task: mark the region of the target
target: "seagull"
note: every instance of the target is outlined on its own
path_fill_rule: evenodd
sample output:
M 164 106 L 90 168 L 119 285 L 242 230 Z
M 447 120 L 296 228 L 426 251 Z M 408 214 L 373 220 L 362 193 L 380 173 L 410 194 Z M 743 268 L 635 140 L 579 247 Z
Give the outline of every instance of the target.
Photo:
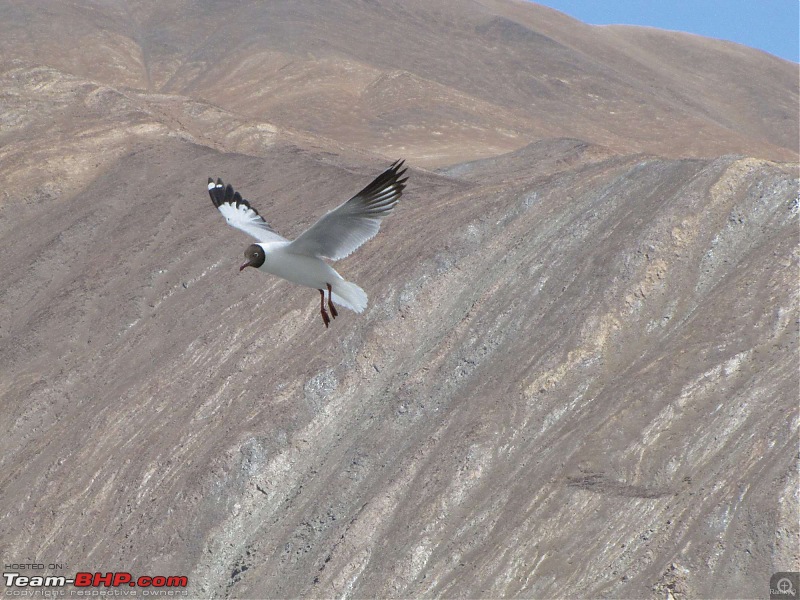
M 320 294 L 320 314 L 327 329 L 331 319 L 339 315 L 334 303 L 357 313 L 363 312 L 367 305 L 367 294 L 355 283 L 347 281 L 323 259 L 335 261 L 345 258 L 377 234 L 382 220 L 391 213 L 401 197 L 408 177 L 402 178 L 406 171 L 403 159 L 395 162 L 356 195 L 325 215 L 292 242 L 276 232 L 242 196 L 229 184 L 225 185 L 221 179 L 208 178 L 208 190 L 213 203 L 229 224 L 258 240 L 244 251 L 245 261 L 240 267 L 240 273 L 247 267 L 253 267 L 292 282 L 318 290 Z M 330 317 L 326 308 L 325 290 Z

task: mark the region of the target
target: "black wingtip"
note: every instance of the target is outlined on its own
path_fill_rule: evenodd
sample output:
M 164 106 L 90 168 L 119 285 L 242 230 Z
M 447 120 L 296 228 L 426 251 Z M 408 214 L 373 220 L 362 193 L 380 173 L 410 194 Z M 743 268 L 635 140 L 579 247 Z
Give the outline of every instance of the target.
M 231 184 L 226 184 L 224 191 L 224 195 L 223 202 L 227 203 L 231 203 L 234 198 L 234 190 Z
M 260 217 L 258 211 L 251 205 L 249 201 L 243 198 L 239 192 L 234 190 L 231 184 L 226 184 L 219 178 L 214 182 L 213 178 L 208 177 L 208 190 L 215 208 L 219 208 L 223 204 L 230 204 L 239 209 L 242 205 L 252 211 L 256 217 Z
M 407 167 L 404 167 L 405 159 L 399 159 L 393 163 L 390 169 L 397 184 L 404 187 L 406 180 L 407 182 L 408 177 L 401 180 L 399 179 L 407 172 Z
M 220 204 L 226 201 L 226 194 L 227 190 L 221 179 L 218 177 L 215 184 L 213 177 L 208 177 L 208 191 L 214 205 L 214 206 L 218 208 Z

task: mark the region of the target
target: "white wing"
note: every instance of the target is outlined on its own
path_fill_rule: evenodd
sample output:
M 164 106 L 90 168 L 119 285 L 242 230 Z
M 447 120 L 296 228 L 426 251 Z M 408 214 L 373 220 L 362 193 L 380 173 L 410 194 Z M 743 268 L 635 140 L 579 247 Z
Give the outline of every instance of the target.
M 289 241 L 276 232 L 258 213 L 255 209 L 251 207 L 248 201 L 243 199 L 239 193 L 234 191 L 230 183 L 226 186 L 220 178 L 215 182 L 209 177 L 208 184 L 208 190 L 212 201 L 214 205 L 226 219 L 228 224 L 250 235 L 260 242 L 283 241 Z
M 286 250 L 292 253 L 338 260 L 347 256 L 377 234 L 381 222 L 395 207 L 403 191 L 407 178 L 400 179 L 406 170 L 402 169 L 403 161 L 398 160 L 359 193 L 337 208 L 329 212 L 287 246 Z

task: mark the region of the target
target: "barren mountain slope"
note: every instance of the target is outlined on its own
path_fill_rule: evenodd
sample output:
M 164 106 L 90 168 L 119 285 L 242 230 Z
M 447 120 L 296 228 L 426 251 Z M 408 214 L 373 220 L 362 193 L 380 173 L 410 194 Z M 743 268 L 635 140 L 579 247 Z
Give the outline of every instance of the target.
M 64 575 L 90 570 L 189 576 L 190 597 L 665 597 L 763 597 L 773 571 L 798 569 L 798 241 L 798 166 L 766 159 L 797 155 L 785 127 L 797 127 L 796 66 L 741 47 L 663 32 L 588 27 L 553 11 L 512 2 L 438 3 L 203 3 L 0 3 L 0 241 L 0 507 L 0 543 L 6 562 L 65 563 Z M 226 226 L 205 193 L 207 175 L 231 181 L 281 233 L 292 238 L 388 166 L 383 155 L 410 158 L 410 186 L 377 238 L 336 267 L 368 292 L 371 304 L 362 316 L 344 311 L 328 331 L 321 325 L 317 293 L 237 266 L 250 239 Z M 686 60 L 707 51 L 714 61 Z
M 193 594 L 245 597 L 351 594 L 358 596 L 558 594 L 641 597 L 677 578 L 690 595 L 759 595 L 768 574 L 796 560 L 794 452 L 796 441 L 796 218 L 791 212 L 797 181 L 781 166 L 750 159 L 675 162 L 651 157 L 618 158 L 485 186 L 415 172 L 404 203 L 377 240 L 341 267 L 370 292 L 371 308 L 362 318 L 346 313 L 326 332 L 317 321 L 315 294 L 235 268 L 246 239 L 224 229 L 202 195 L 201 173 L 220 173 L 239 183 L 285 233 L 295 234 L 326 208 L 313 192 L 328 186 L 334 199 L 359 186 L 379 165 L 353 170 L 277 144 L 265 159 L 223 153 L 178 140 L 151 144 L 126 155 L 75 198 L 47 199 L 3 214 L 3 331 L 4 480 L 3 544 L 13 556 L 51 557 L 92 571 L 123 567 L 133 572 L 191 573 Z
M 105 84 L 202 99 L 249 118 L 329 137 L 356 147 L 390 155 L 402 153 L 425 165 L 442 165 L 519 148 L 535 138 L 576 137 L 624 151 L 645 151 L 679 157 L 742 153 L 773 159 L 796 160 L 798 81 L 796 65 L 757 51 L 693 36 L 587 26 L 552 10 L 527 3 L 493 2 L 362 2 L 347 0 L 308 2 L 55 3 L 42 1 L 5 3 L 0 10 L 0 44 L 4 63 L 16 59 L 27 65 L 47 65 L 76 76 Z

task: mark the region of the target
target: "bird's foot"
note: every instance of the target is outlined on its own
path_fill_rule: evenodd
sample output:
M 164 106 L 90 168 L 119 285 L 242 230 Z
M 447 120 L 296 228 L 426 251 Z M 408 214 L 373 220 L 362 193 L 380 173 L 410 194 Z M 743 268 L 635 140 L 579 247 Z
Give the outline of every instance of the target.
M 325 302 L 324 291 L 321 289 L 319 289 L 320 295 L 320 311 L 323 321 L 327 330 L 328 326 L 329 328 L 330 319 L 326 311 L 325 306 Z
M 331 315 L 334 319 L 338 316 L 338 312 L 333 303 L 332 302 L 332 296 L 331 284 L 326 284 L 328 291 L 328 307 L 330 311 Z

